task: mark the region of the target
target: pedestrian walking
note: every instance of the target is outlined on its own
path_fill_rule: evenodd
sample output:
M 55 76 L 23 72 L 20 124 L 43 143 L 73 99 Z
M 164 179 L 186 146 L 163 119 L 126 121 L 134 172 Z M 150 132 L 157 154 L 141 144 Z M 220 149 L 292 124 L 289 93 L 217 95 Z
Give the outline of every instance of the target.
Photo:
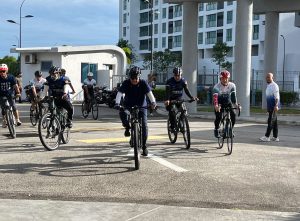
M 274 82 L 272 73 L 268 73 L 266 76 L 267 87 L 266 90 L 267 111 L 268 115 L 268 124 L 265 136 L 261 137 L 260 140 L 261 141 L 265 142 L 274 141 L 278 142 L 279 141 L 278 134 L 277 113 L 279 109 L 280 102 L 280 98 L 279 89 L 278 85 Z M 273 136 L 270 140 L 270 135 L 273 130 Z
M 22 72 L 18 72 L 18 73 L 15 78 L 18 86 L 19 87 L 20 95 L 18 99 L 19 99 L 19 103 L 22 103 L 22 92 L 23 88 L 22 77 Z

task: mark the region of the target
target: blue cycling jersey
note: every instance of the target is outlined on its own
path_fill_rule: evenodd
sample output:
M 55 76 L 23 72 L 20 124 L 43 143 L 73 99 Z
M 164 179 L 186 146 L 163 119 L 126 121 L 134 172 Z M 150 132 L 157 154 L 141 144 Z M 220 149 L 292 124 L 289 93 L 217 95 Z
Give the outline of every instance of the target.
M 5 78 L 0 77 L 0 96 L 11 96 L 13 94 L 14 90 L 13 86 L 17 84 L 15 77 L 11 75 L 7 75 L 7 78 L 3 79 Z

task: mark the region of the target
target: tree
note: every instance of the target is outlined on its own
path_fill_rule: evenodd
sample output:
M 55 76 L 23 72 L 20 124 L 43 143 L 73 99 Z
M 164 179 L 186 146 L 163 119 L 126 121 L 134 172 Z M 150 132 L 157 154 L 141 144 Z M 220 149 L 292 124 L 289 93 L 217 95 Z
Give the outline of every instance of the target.
M 120 38 L 117 44 L 118 47 L 122 48 L 126 55 L 127 59 L 127 64 L 130 64 L 135 62 L 135 58 L 136 58 L 135 54 L 133 52 L 133 47 L 129 42 L 128 40 L 125 40 L 121 38 L 121 40 Z
M 226 43 L 221 42 L 217 42 L 213 47 L 213 52 L 212 56 L 213 58 L 213 62 L 215 62 L 219 67 L 219 72 L 221 68 L 222 67 L 227 69 L 231 67 L 231 63 L 227 61 L 226 62 L 226 58 L 231 49 Z
M 9 69 L 9 73 L 14 75 L 15 77 L 16 75 L 19 71 L 19 63 L 17 59 L 15 57 L 11 56 L 5 56 L 4 58 L 0 59 L 0 63 L 2 64 L 3 63 L 7 64 Z
M 181 52 L 172 52 L 168 49 L 167 48 L 164 52 L 160 51 L 156 52 L 153 53 L 153 68 L 156 73 L 164 74 L 168 72 L 168 68 L 177 66 L 181 66 L 182 60 L 182 56 Z M 151 54 L 147 54 L 144 59 L 143 65 L 145 69 L 149 69 L 151 64 Z

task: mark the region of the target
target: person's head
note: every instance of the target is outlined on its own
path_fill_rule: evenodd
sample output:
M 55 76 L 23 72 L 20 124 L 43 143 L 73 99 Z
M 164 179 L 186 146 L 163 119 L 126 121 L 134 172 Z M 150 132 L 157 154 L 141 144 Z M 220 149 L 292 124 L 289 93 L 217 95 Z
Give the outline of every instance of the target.
M 273 74 L 272 73 L 268 73 L 266 76 L 266 81 L 268 84 L 273 82 Z
M 65 69 L 61 69 L 61 76 L 65 76 L 66 72 L 66 70 Z
M 40 79 L 42 76 L 42 72 L 37 70 L 36 72 L 35 70 L 34 76 L 35 74 L 36 79 Z
M 22 72 L 18 72 L 17 75 L 20 79 L 22 76 Z
M 173 76 L 176 81 L 180 81 L 182 77 L 182 69 L 179 67 L 175 67 L 173 70 Z
M 228 85 L 230 77 L 230 72 L 226 70 L 225 70 L 221 71 L 221 72 L 219 76 L 221 83 L 222 84 L 226 86 Z
M 7 77 L 8 67 L 6 64 L 0 64 L 0 75 L 2 78 L 6 78 Z
M 89 72 L 87 75 L 87 78 L 90 80 L 94 79 L 93 78 L 93 72 Z
M 129 76 L 131 84 L 136 85 L 139 83 L 141 73 L 141 69 L 139 67 L 135 66 L 131 68 L 129 72 Z
M 49 73 L 52 79 L 56 80 L 59 79 L 61 71 L 61 69 L 59 67 L 53 66 L 49 69 Z

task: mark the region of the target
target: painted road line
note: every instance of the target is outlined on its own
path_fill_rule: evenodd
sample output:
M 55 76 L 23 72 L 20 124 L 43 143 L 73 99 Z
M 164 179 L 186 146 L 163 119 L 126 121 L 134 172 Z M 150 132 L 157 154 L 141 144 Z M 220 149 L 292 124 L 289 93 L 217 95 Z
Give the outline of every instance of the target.
M 76 128 L 71 130 L 71 132 L 85 132 L 100 131 L 109 131 L 120 130 L 124 128 L 122 127 L 113 127 L 109 128 Z
M 148 156 L 147 157 L 154 161 L 155 161 L 166 167 L 167 167 L 177 172 L 186 172 L 189 170 L 187 170 L 172 163 L 171 163 L 168 161 L 162 158 L 152 154 L 148 154 Z
M 104 138 L 92 139 L 76 140 L 77 141 L 85 143 L 114 143 L 125 142 L 129 142 L 129 138 L 128 137 L 124 137 L 122 138 Z M 148 139 L 149 140 L 168 139 L 168 137 L 166 136 L 161 136 L 157 135 L 159 136 L 149 136 Z

